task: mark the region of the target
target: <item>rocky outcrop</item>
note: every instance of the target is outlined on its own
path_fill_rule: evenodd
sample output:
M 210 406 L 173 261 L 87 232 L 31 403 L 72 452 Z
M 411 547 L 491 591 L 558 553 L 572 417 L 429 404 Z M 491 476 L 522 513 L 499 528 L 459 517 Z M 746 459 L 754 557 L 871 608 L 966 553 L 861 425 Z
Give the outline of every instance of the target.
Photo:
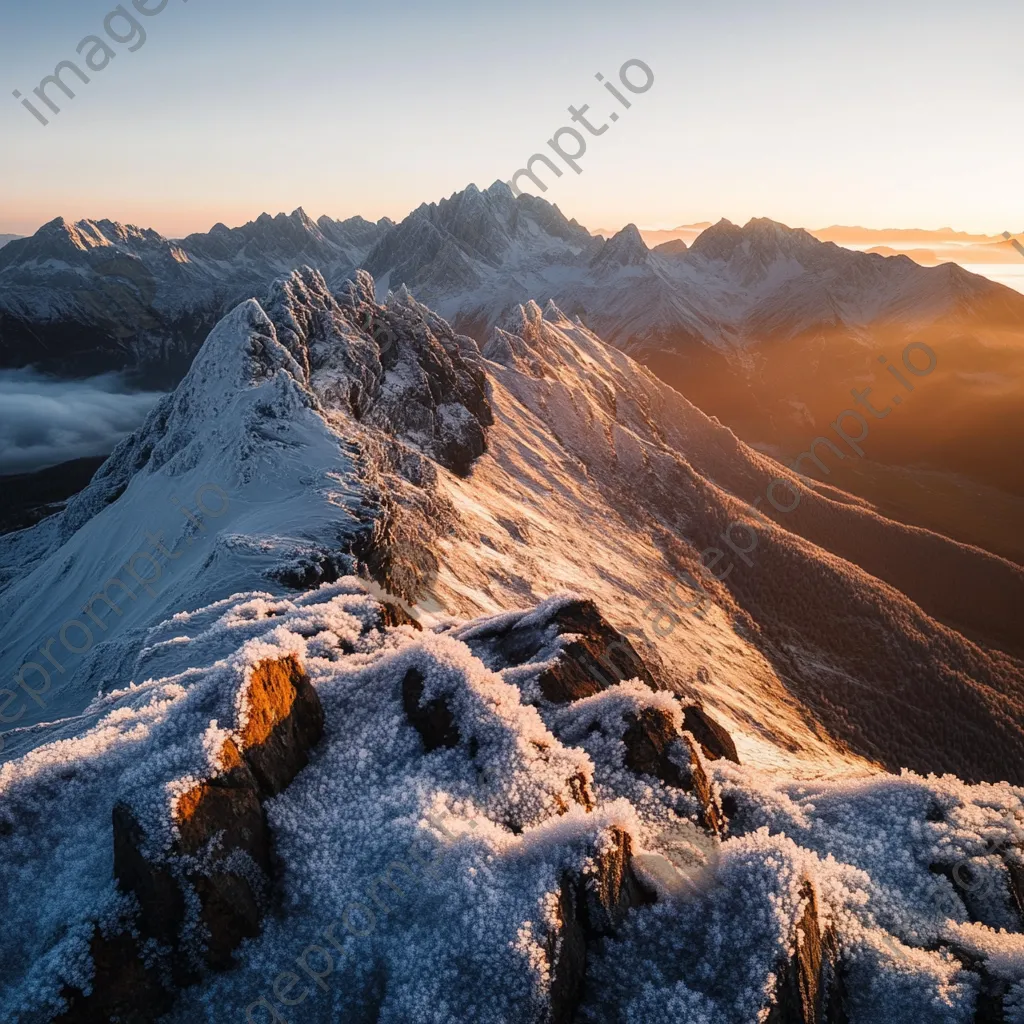
M 244 938 L 258 935 L 273 883 L 272 839 L 261 801 L 282 791 L 308 762 L 309 753 L 322 736 L 324 723 L 320 700 L 296 657 L 258 663 L 248 674 L 241 697 L 244 711 L 237 734 L 240 743 L 228 738 L 219 752 L 217 771 L 177 796 L 170 809 L 174 839 L 169 850 L 154 854 L 159 845 L 127 801 L 117 801 L 112 816 L 115 879 L 120 890 L 135 897 L 138 912 L 121 933 L 106 938 L 97 930 L 92 946 L 95 975 L 89 996 L 75 990 L 64 993 L 70 1007 L 61 1022 L 120 1020 L 139 1023 L 154 1020 L 169 1006 L 168 982 L 175 988 L 196 980 L 204 970 L 225 970 L 233 964 L 233 952 Z M 169 952 L 164 958 L 142 960 L 135 935 Z
M 551 975 L 549 1024 L 570 1024 L 583 996 L 585 986 L 588 943 L 602 937 L 614 935 L 630 909 L 655 902 L 655 894 L 644 886 L 635 873 L 632 864 L 633 853 L 631 836 L 620 828 L 612 827 L 610 841 L 596 858 L 596 866 L 590 874 L 563 877 L 559 895 L 557 922 L 547 941 L 547 952 Z
M 671 716 L 665 711 L 655 708 L 645 708 L 626 717 L 623 739 L 626 749 L 624 763 L 631 771 L 658 777 L 667 784 L 680 788 L 687 788 L 687 781 L 680 767 L 670 756 L 670 750 L 679 737 Z
M 418 668 L 411 668 L 406 671 L 401 684 L 401 698 L 407 720 L 419 733 L 425 753 L 458 747 L 464 736 L 452 708 L 452 695 L 443 693 L 424 701 L 426 680 Z M 546 790 L 556 813 L 563 816 L 575 805 L 589 812 L 597 805 L 585 773 L 570 768 L 575 762 L 564 757 L 565 753 L 559 745 L 548 740 L 534 738 L 530 740 L 528 746 L 529 756 L 538 766 L 556 763 L 566 772 L 562 785 L 552 790 Z M 517 835 L 523 831 L 524 825 L 518 814 L 511 813 L 502 823 Z M 479 742 L 475 736 L 469 735 L 466 751 L 470 759 L 476 759 L 479 752 Z
M 627 680 L 635 679 L 654 693 L 664 689 L 627 638 L 608 623 L 592 600 L 567 601 L 546 617 L 526 616 L 509 629 L 484 636 L 491 651 L 510 665 L 520 665 L 537 658 L 549 658 L 552 627 L 561 641 L 553 663 L 541 672 L 537 681 L 541 696 L 552 705 L 567 705 L 595 696 Z M 682 708 L 682 730 L 670 710 L 660 707 L 639 707 L 623 717 L 621 738 L 626 748 L 624 763 L 631 771 L 652 776 L 695 795 L 701 805 L 701 824 L 716 835 L 723 829 L 726 817 L 702 762 L 702 755 L 712 760 L 723 757 L 738 763 L 736 748 L 729 733 L 696 704 Z
M 773 1002 L 766 1019 L 766 1024 L 846 1024 L 845 991 L 841 969 L 838 940 L 833 929 L 822 927 L 819 917 L 819 901 L 813 882 L 805 881 L 800 897 L 806 901 L 804 912 L 796 926 L 792 942 L 793 952 L 777 972 L 777 979 Z
M 625 748 L 623 763 L 632 772 L 657 778 L 666 784 L 693 794 L 700 805 L 700 821 L 702 826 L 713 834 L 719 834 L 724 827 L 725 816 L 701 759 L 698 746 L 691 736 L 681 733 L 672 714 L 666 708 L 651 706 L 639 708 L 622 716 L 621 739 Z M 608 728 L 595 723 L 595 727 L 603 732 Z
M 61 993 L 69 1008 L 54 1020 L 54 1024 L 99 1024 L 114 1020 L 123 1024 L 149 1024 L 171 1008 L 174 996 L 163 984 L 158 971 L 144 961 L 136 939 L 126 932 L 107 938 L 96 928 L 90 946 L 90 955 L 94 968 L 95 978 L 92 991 L 88 997 L 78 990 L 67 988 Z
M 1010 852 L 1005 861 L 1008 873 L 1008 884 L 1012 906 L 1016 912 L 1021 924 L 1021 931 L 1024 931 L 1024 847 L 1018 847 Z
M 398 603 L 394 601 L 385 601 L 380 603 L 380 620 L 383 627 L 392 628 L 407 625 L 418 631 L 422 631 L 422 626 L 417 619 Z
M 709 760 L 727 759 L 737 764 L 740 763 L 735 744 L 727 730 L 718 723 L 699 705 L 688 705 L 683 708 L 684 730 L 691 733 L 700 745 L 704 755 Z
M 257 935 L 271 881 L 270 833 L 264 817 L 257 779 L 233 742 L 227 741 L 222 752 L 223 773 L 192 788 L 178 800 L 174 820 L 179 836 L 168 855 L 157 862 L 146 856 L 146 834 L 128 806 L 118 802 L 113 813 L 115 878 L 121 890 L 135 895 L 140 909 L 138 924 L 141 935 L 178 950 L 177 973 L 187 976 L 196 958 L 211 969 L 224 969 L 231 965 L 231 953 L 244 938 Z M 198 926 L 201 937 L 198 949 L 183 938 L 186 923 Z M 186 907 L 189 898 L 198 899 L 198 919 L 190 922 Z
M 637 678 L 652 689 L 661 688 L 628 639 L 607 622 L 592 601 L 582 600 L 565 605 L 552 616 L 550 623 L 554 624 L 559 635 L 573 635 L 564 644 L 555 664 L 540 675 L 539 685 L 544 698 L 554 703 L 566 703 L 594 695 L 622 680 Z M 524 637 L 517 637 L 514 629 L 501 649 L 514 661 L 527 659 L 515 657 L 521 644 L 530 642 Z
M 705 828 L 714 833 L 721 832 L 725 819 L 722 807 L 719 803 L 710 780 L 699 757 L 695 744 L 688 736 L 684 736 L 684 742 L 689 758 L 689 786 L 685 788 L 694 794 L 701 806 L 701 822 Z
M 1006 999 L 1011 987 L 1009 982 L 990 973 L 985 959 L 956 944 L 952 944 L 948 948 L 949 952 L 969 971 L 978 977 L 978 991 L 972 1024 L 1007 1024 L 1009 1018 L 1006 1013 Z
M 263 796 L 276 796 L 308 763 L 309 753 L 323 734 L 324 720 L 320 700 L 296 657 L 288 657 L 280 660 L 263 662 L 251 674 L 248 692 L 248 720 L 241 733 L 245 761 L 255 777 Z
M 474 460 L 486 450 L 486 428 L 494 422 L 485 378 L 475 341 L 455 333 L 445 321 L 419 304 L 403 289 L 384 306 L 376 302 L 373 277 L 361 270 L 334 296 L 320 273 L 305 266 L 273 286 L 265 307 L 279 338 L 307 374 L 309 385 L 327 410 L 339 410 L 406 442 L 457 474 L 466 476 Z

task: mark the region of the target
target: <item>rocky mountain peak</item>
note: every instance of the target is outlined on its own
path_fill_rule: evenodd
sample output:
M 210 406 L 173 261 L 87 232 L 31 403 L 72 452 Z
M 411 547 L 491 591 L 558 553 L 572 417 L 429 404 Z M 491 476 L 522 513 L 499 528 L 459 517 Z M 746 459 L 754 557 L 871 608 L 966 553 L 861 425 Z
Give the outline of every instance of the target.
M 405 440 L 455 472 L 465 473 L 485 447 L 485 428 L 493 421 L 476 345 L 469 339 L 457 336 L 446 322 L 414 301 L 407 292 L 384 305 L 377 303 L 375 282 L 367 271 L 359 271 L 334 297 L 320 273 L 305 266 L 273 285 L 265 307 L 278 339 L 301 367 L 312 391 L 327 410 L 336 410 Z
M 638 266 L 647 263 L 649 250 L 635 224 L 628 224 L 605 243 L 591 262 L 595 266 Z
M 694 241 L 690 248 L 691 252 L 702 256 L 709 260 L 727 260 L 734 250 L 743 240 L 743 229 L 724 218 L 723 218 L 701 233 Z
M 763 252 L 794 252 L 804 248 L 816 249 L 826 244 L 821 242 L 803 229 L 798 228 L 794 229 L 768 218 L 756 218 L 750 220 L 743 228 L 744 237 L 751 242 L 752 247 Z
M 689 251 L 689 247 L 683 239 L 673 239 L 655 246 L 652 251 L 662 256 L 673 257 L 682 255 Z
M 818 251 L 824 245 L 803 229 L 793 229 L 767 218 L 753 218 L 741 228 L 724 218 L 707 229 L 693 242 L 690 251 L 711 260 L 728 261 L 740 254 L 767 262 L 779 257 L 795 257 L 807 252 Z

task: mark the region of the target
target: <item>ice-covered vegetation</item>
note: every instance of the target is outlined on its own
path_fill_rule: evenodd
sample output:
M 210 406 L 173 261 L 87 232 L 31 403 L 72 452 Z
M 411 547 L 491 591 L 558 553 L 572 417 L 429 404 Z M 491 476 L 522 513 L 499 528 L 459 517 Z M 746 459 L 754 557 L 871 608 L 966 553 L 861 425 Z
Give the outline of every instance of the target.
M 64 986 L 89 987 L 92 923 L 112 926 L 128 909 L 111 876 L 111 809 L 117 799 L 130 799 L 142 818 L 165 821 L 176 794 L 217 771 L 215 753 L 245 728 L 244 680 L 255 664 L 293 654 L 305 666 L 324 707 L 327 730 L 309 765 L 266 809 L 279 861 L 278 894 L 260 935 L 237 950 L 238 967 L 183 991 L 168 1020 L 184 1021 L 274 1020 L 268 1006 L 288 1022 L 543 1022 L 551 1001 L 551 937 L 559 932 L 559 889 L 568 872 L 587 876 L 616 827 L 630 834 L 634 855 L 679 861 L 672 840 L 698 816 L 692 795 L 624 768 L 621 721 L 641 708 L 657 707 L 682 724 L 677 699 L 628 680 L 567 707 L 523 703 L 557 645 L 543 627 L 562 597 L 531 613 L 542 643 L 531 661 L 501 665 L 492 650 L 487 665 L 469 649 L 472 640 L 529 620 L 526 612 L 428 631 L 381 627 L 377 605 L 352 578 L 291 599 L 253 593 L 165 623 L 141 659 L 164 674 L 97 699 L 95 724 L 3 766 L 0 853 L 4 863 L 2 963 L 4 1020 L 41 1021 L 58 1008 Z M 657 903 L 632 909 L 618 931 L 592 948 L 579 1019 L 596 1022 L 753 1022 L 772 999 L 812 882 L 823 922 L 838 936 L 851 1020 L 868 1022 L 971 1021 L 981 977 L 964 966 L 968 955 L 1020 992 L 1024 955 L 1000 843 L 1019 844 L 1024 824 L 1024 793 L 1007 785 L 967 786 L 952 778 L 877 775 L 812 785 L 720 760 L 703 762 L 718 792 L 736 805 L 701 886 L 656 885 Z M 456 743 L 427 752 L 403 705 L 402 681 L 413 668 L 423 677 L 421 702 L 444 700 L 458 735 Z M 969 917 L 964 892 L 930 868 L 962 865 L 988 879 Z

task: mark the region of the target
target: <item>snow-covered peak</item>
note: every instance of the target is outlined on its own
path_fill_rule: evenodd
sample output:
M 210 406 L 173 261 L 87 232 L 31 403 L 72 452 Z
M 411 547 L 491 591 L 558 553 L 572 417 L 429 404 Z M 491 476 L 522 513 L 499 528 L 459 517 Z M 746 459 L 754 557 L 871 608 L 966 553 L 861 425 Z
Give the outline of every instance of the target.
M 497 200 L 510 200 L 515 198 L 514 194 L 508 182 L 497 180 L 486 190 L 488 195 Z
M 1000 286 L 957 269 L 921 267 L 906 258 L 852 252 L 767 219 L 753 219 L 741 228 L 725 219 L 703 231 L 689 250 L 677 245 L 649 251 L 633 224 L 604 242 L 540 197 L 514 196 L 507 184 L 498 180 L 484 190 L 475 185 L 434 203 L 423 203 L 398 224 L 388 221 L 310 219 L 303 210 L 260 218 L 239 228 L 216 227 L 173 243 L 153 233 L 108 222 L 49 223 L 32 238 L 12 241 L 0 253 L 0 309 L 31 324 L 31 332 L 11 331 L 0 339 L 0 359 L 13 366 L 41 362 L 63 372 L 70 362 L 78 373 L 134 364 L 163 373 L 180 373 L 216 321 L 243 298 L 263 296 L 270 281 L 306 264 L 317 269 L 335 293 L 362 267 L 373 275 L 385 295 L 403 287 L 462 331 L 482 339 L 510 312 L 525 302 L 554 300 L 566 314 L 580 317 L 607 340 L 644 355 L 654 349 L 671 358 L 681 346 L 706 345 L 730 356 L 769 340 L 789 340 L 819 329 L 845 331 L 855 339 L 895 321 L 924 327 L 954 317 L 967 328 L 993 323 L 1017 323 L 1024 314 L 1024 298 Z M 68 345 L 67 336 L 81 337 L 81 349 Z
M 725 219 L 706 229 L 692 244 L 690 251 L 711 260 L 728 261 L 737 257 L 754 258 L 769 262 L 777 258 L 797 257 L 802 253 L 821 250 L 825 246 L 831 251 L 838 251 L 835 246 L 820 242 L 803 229 L 792 229 L 782 224 L 766 218 L 754 218 L 741 228 Z
M 416 478 L 425 495 L 439 466 L 465 475 L 486 447 L 486 431 L 493 419 L 477 347 L 415 301 L 383 306 L 375 302 L 375 283 L 364 271 L 335 299 L 321 274 L 305 267 L 275 282 L 263 304 L 247 299 L 216 324 L 180 385 L 157 404 L 140 428 L 121 442 L 88 486 L 42 528 L 0 538 L 0 563 L 9 584 L 0 596 L 3 618 L 0 670 L 12 676 L 44 639 L 55 613 L 72 619 L 123 563 L 162 586 L 146 600 L 106 587 L 119 610 L 99 619 L 94 639 L 98 644 L 52 687 L 50 696 L 18 717 L 21 727 L 80 709 L 98 686 L 130 678 L 136 652 L 149 627 L 171 613 L 242 591 L 311 583 L 355 570 L 369 541 L 399 533 L 402 480 L 386 484 L 398 467 Z M 66 583 L 66 600 L 53 605 L 51 590 L 39 584 L 55 573 Z M 388 542 L 376 546 L 373 560 L 382 574 L 394 573 Z M 24 731 L 16 742 L 31 743 L 33 733 Z M 155 543 L 172 553 L 160 559 Z

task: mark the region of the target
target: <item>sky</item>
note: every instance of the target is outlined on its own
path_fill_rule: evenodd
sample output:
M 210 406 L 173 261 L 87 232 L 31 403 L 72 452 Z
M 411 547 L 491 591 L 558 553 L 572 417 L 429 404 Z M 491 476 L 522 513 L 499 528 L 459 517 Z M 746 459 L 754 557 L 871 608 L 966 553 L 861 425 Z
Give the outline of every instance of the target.
M 77 95 L 72 101 L 51 90 L 62 109 L 44 128 L 11 93 L 27 96 L 60 60 L 76 59 L 79 40 L 102 29 L 113 0 L 2 0 L 5 31 L 0 42 L 0 232 L 29 233 L 56 216 L 120 219 L 175 236 L 302 206 L 310 215 L 395 217 L 467 186 L 506 180 L 570 121 L 569 105 L 591 104 L 590 118 L 610 129 L 589 141 L 577 175 L 568 169 L 543 195 L 588 227 L 657 226 L 764 215 L 794 226 L 945 227 L 991 233 L 1024 228 L 1024 138 L 1019 130 L 1024 88 L 1024 5 L 1017 0 L 899 0 L 827 3 L 798 0 L 717 0 L 713 3 L 587 0 L 374 4 L 313 0 L 295 6 L 260 0 L 171 0 L 151 18 L 135 14 L 148 36 L 139 48 L 107 40 L 116 56 L 85 85 L 66 73 Z M 594 77 L 598 72 L 620 89 L 619 70 L 630 59 L 648 64 L 655 82 L 625 110 Z M 131 33 L 123 19 L 111 24 L 126 39 Z M 136 0 L 153 11 L 162 0 Z

